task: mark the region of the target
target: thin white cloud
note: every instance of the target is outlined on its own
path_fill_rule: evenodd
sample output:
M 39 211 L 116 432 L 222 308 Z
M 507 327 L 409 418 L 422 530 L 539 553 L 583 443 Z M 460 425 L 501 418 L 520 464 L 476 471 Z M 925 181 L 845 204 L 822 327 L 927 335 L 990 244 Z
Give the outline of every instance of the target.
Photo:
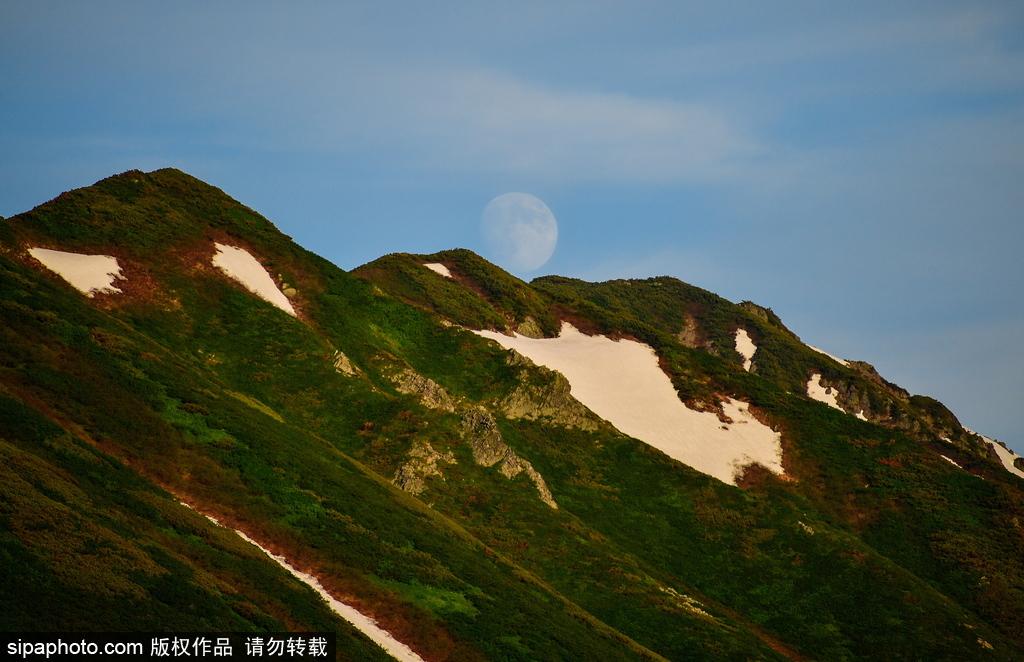
M 996 67 L 994 71 L 971 70 L 971 73 L 1002 82 L 1008 65 L 1020 75 L 1020 57 L 1000 42 L 1000 32 L 1013 23 L 1004 13 L 992 7 L 956 7 L 936 10 L 928 13 L 892 11 L 888 13 L 861 10 L 845 15 L 827 10 L 827 15 L 805 17 L 805 21 L 778 21 L 754 32 L 740 23 L 736 34 L 717 35 L 711 40 L 696 35 L 677 46 L 638 49 L 625 60 L 629 67 L 643 72 L 712 78 L 736 74 L 748 76 L 753 72 L 818 62 L 850 61 L 866 57 L 897 57 L 898 64 L 921 64 L 924 60 L 934 70 L 946 69 L 933 58 L 938 57 L 944 65 L 955 59 L 978 59 Z
M 491 72 L 437 72 L 412 79 L 404 78 L 389 128 L 414 143 L 434 144 L 446 154 L 436 165 L 463 170 L 518 174 L 562 180 L 675 181 L 682 179 L 712 181 L 742 172 L 745 162 L 756 155 L 760 149 L 755 140 L 721 109 L 702 104 L 633 97 L 628 95 L 555 90 Z
M 751 174 L 751 165 L 766 149 L 745 126 L 740 115 L 709 103 L 547 86 L 495 71 L 439 65 L 419 68 L 385 63 L 358 67 L 339 64 L 326 73 L 324 62 L 310 61 L 296 65 L 307 73 L 295 79 L 291 68 L 232 73 L 228 91 L 204 94 L 202 114 L 218 113 L 221 106 L 238 116 L 240 105 L 250 124 L 268 127 L 267 136 L 282 148 L 339 153 L 358 152 L 362 158 L 375 153 L 386 154 L 389 164 L 435 174 L 486 174 L 509 175 L 535 181 L 570 183 L 603 182 L 640 183 L 717 182 Z M 221 76 L 208 84 L 220 84 Z

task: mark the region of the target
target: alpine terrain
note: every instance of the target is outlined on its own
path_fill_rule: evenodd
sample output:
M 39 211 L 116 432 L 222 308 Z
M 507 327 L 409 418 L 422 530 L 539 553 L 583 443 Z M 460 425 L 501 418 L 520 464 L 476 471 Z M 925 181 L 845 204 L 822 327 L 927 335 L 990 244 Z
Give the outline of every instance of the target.
M 943 403 L 892 384 L 865 361 L 835 358 L 799 339 L 769 307 L 727 299 L 669 277 L 591 283 L 552 275 L 525 283 L 467 250 L 387 255 L 348 273 L 296 244 L 253 210 L 181 171 L 124 172 L 0 222 L 0 627 L 6 631 L 336 631 L 339 659 L 481 660 L 772 659 L 1024 659 L 1024 460 L 998 442 L 968 430 Z

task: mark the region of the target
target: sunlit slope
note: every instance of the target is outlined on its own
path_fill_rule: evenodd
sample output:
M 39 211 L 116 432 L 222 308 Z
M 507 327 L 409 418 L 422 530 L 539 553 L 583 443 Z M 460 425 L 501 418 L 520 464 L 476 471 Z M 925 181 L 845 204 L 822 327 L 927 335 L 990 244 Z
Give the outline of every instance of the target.
M 849 529 L 879 551 L 983 613 L 1011 635 L 1021 630 L 1021 490 L 984 441 L 963 428 L 949 411 L 931 398 L 911 395 L 884 380 L 866 363 L 840 362 L 802 343 L 771 311 L 751 304 L 736 304 L 670 278 L 592 284 L 550 276 L 526 286 L 548 299 L 549 310 L 589 333 L 642 340 L 652 345 L 683 401 L 697 407 L 713 405 L 724 397 L 748 399 L 783 436 L 783 465 L 790 480 L 771 489 L 810 500 L 829 521 Z M 839 411 L 814 403 L 805 390 L 814 374 L 834 392 Z M 750 375 L 743 370 L 744 357 L 735 350 L 739 329 L 746 331 L 754 348 Z M 447 303 L 428 302 L 419 304 L 430 310 L 446 309 Z M 490 326 L 504 333 L 514 334 L 514 324 Z M 956 457 L 963 470 L 948 463 L 942 456 Z M 384 288 L 389 280 L 366 275 Z M 437 256 L 408 256 L 410 263 Z M 473 296 L 469 287 L 458 296 Z M 760 479 L 749 487 L 761 490 Z
M 426 657 L 433 659 L 488 657 L 643 657 L 645 651 L 455 525 L 390 485 L 389 480 L 346 456 L 338 447 L 360 441 L 359 429 L 396 430 L 416 423 L 399 403 L 368 379 L 343 377 L 334 365 L 339 335 L 356 365 L 369 366 L 369 348 L 402 351 L 404 333 L 428 335 L 438 328 L 427 317 L 384 299 L 375 322 L 390 322 L 396 330 L 376 328 L 364 315 L 374 297 L 368 287 L 337 270 L 318 272 L 321 262 L 312 256 L 298 279 L 301 323 L 280 312 L 196 259 L 203 242 L 182 236 L 186 251 L 171 243 L 145 264 L 151 290 L 139 293 L 126 286 L 123 299 L 100 299 L 85 306 L 83 297 L 14 250 L 13 261 L 5 261 L 5 357 L 10 359 L 4 382 L 44 399 L 55 417 L 70 419 L 145 476 L 226 521 L 237 523 L 322 574 L 326 583 L 359 605 Z M 678 635 L 699 651 L 702 637 L 720 650 L 714 630 L 686 612 L 673 620 L 693 622 Z M 341 413 L 322 428 L 307 425 L 320 401 Z M 758 657 L 761 644 L 747 634 L 725 646 Z M 266 262 L 274 249 L 233 235 Z M 315 327 L 334 318 L 330 335 Z M 57 243 L 37 231 L 30 241 Z M 318 436 L 343 428 L 339 440 Z M 315 321 L 321 301 L 325 314 Z
M 520 282 L 465 250 L 428 256 L 390 256 L 402 269 L 381 264 L 358 280 L 296 246 L 251 211 L 181 172 L 129 173 L 63 197 L 2 227 L 4 336 L 0 381 L 15 394 L 45 404 L 46 416 L 72 422 L 140 475 L 208 508 L 211 513 L 256 535 L 375 618 L 427 659 L 629 657 L 659 654 L 673 659 L 976 656 L 981 652 L 1009 660 L 1020 652 L 1019 539 L 1020 493 L 999 464 L 964 459 L 965 472 L 901 430 L 866 423 L 806 398 L 800 361 L 829 361 L 746 308 L 711 301 L 700 319 L 723 319 L 713 351 L 682 342 L 670 311 L 658 318 L 656 287 L 638 287 L 628 307 L 615 289 L 553 294 Z M 564 319 L 586 332 L 639 339 L 652 346 L 665 373 L 688 405 L 743 398 L 781 435 L 786 480 L 749 470 L 737 489 L 573 409 L 565 383 L 455 324 L 553 337 Z M 27 245 L 118 257 L 124 271 L 119 293 L 86 297 L 28 258 Z M 257 260 L 297 313 L 293 318 L 214 266 L 215 243 L 242 248 Z M 756 347 L 749 374 L 735 350 L 736 323 L 742 321 Z M 770 376 L 769 360 L 775 353 L 796 384 Z M 121 220 L 133 231 L 121 244 L 107 226 Z M 542 500 L 537 475 L 558 505 L 556 510 Z M 494 323 L 469 323 L 464 310 Z M 423 265 L 445 264 L 450 278 Z
M 568 379 L 573 396 L 620 431 L 646 443 L 688 466 L 732 485 L 752 463 L 782 474 L 782 452 L 779 434 L 750 414 L 747 403 L 726 399 L 719 403 L 720 412 L 691 409 L 679 399 L 671 382 L 659 366 L 657 356 L 649 346 L 629 339 L 611 340 L 604 336 L 583 334 L 566 322 L 557 338 L 530 338 L 517 334 L 511 337 L 492 331 L 479 331 L 480 335 L 518 352 L 538 364 L 560 372 Z
M 337 631 L 339 659 L 387 659 L 377 647 L 334 617 L 315 595 L 234 534 L 214 527 L 164 492 L 0 388 L 0 529 L 0 629 L 7 631 L 63 630 L 240 631 Z

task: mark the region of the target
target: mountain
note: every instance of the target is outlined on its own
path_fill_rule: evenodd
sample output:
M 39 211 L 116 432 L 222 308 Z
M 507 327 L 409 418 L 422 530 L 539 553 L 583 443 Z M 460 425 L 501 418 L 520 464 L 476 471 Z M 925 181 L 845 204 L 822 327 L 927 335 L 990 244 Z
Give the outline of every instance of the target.
M 335 630 L 340 660 L 387 657 L 375 641 L 405 659 L 1019 659 L 1024 653 L 1024 476 L 1008 448 L 965 429 L 940 402 L 890 384 L 866 362 L 835 359 L 803 343 L 771 310 L 749 302 L 737 304 L 669 277 L 592 283 L 552 276 L 525 283 L 467 250 L 385 256 L 348 273 L 297 245 L 259 214 L 184 172 L 124 172 L 0 222 L 0 473 L 0 630 Z

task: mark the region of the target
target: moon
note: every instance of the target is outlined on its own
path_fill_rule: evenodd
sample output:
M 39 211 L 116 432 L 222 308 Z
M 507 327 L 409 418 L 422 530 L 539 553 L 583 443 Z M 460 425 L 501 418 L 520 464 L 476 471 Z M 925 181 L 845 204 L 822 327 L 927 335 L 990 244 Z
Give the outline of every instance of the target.
M 528 193 L 511 192 L 497 196 L 488 203 L 482 214 L 481 231 L 488 250 L 495 262 L 513 271 L 526 272 L 534 271 L 548 262 L 554 252 L 558 237 L 558 227 L 556 217 L 542 200 Z

